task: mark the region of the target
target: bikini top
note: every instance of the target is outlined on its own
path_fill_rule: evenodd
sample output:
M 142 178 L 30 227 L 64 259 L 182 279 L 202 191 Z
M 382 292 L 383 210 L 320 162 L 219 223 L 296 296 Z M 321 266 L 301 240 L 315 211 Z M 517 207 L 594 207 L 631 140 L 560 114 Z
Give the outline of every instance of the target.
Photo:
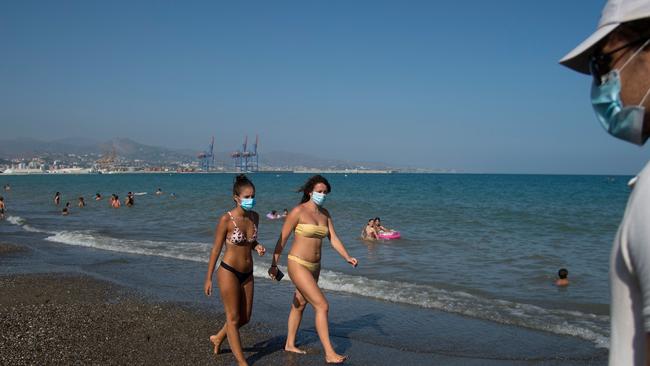
M 295 230 L 295 234 L 300 235 L 305 237 L 321 239 L 326 237 L 329 233 L 328 226 L 321 225 L 307 224 L 297 224 Z
M 257 226 L 253 223 L 254 232 L 251 239 L 245 238 L 243 233 L 238 227 L 234 218 L 230 212 L 227 212 L 235 227 L 231 234 L 227 239 L 230 242 L 235 245 L 243 245 L 252 243 L 256 241 L 257 237 Z

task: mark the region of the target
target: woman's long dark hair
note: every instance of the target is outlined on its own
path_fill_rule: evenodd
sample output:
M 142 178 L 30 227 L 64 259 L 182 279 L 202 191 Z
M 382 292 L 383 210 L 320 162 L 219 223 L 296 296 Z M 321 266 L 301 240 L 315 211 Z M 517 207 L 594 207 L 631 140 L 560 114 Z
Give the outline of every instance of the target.
M 255 187 L 251 180 L 244 174 L 240 174 L 235 177 L 235 178 L 233 186 L 233 195 L 239 196 L 241 192 L 242 188 L 249 186 L 250 187 L 255 191 Z
M 326 185 L 327 189 L 326 193 L 331 193 L 331 186 L 327 179 L 320 175 L 314 175 L 307 180 L 296 192 L 302 192 L 303 194 L 302 198 L 300 203 L 304 203 L 310 201 L 310 194 L 318 183 L 322 183 Z

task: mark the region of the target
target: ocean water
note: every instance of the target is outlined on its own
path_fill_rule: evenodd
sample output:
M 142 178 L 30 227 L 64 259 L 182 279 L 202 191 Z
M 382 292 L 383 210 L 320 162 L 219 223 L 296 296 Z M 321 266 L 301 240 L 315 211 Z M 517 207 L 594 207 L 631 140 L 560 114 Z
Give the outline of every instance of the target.
M 348 250 L 361 264 L 353 269 L 325 242 L 320 286 L 360 299 L 368 298 L 416 307 L 422 311 L 435 310 L 490 322 L 574 337 L 591 342 L 596 347 L 606 347 L 608 342 L 608 261 L 610 248 L 630 191 L 626 184 L 630 177 L 515 175 L 448 175 L 426 174 L 354 175 L 332 174 L 327 176 L 334 188 L 325 205 L 333 215 L 335 228 Z M 8 218 L 0 227 L 0 233 L 15 230 L 56 243 L 148 256 L 168 257 L 196 262 L 200 268 L 207 261 L 217 218 L 233 206 L 231 195 L 233 174 L 126 174 L 122 175 L 0 176 L 0 184 L 11 183 L 12 191 L 3 193 L 8 207 Z M 262 215 L 258 238 L 271 253 L 283 222 L 265 219 L 264 214 L 271 210 L 291 209 L 300 199 L 297 189 L 309 175 L 259 173 L 250 175 L 256 186 L 257 211 Z M 380 215 L 383 224 L 402 232 L 402 239 L 367 243 L 360 240 L 359 235 L 368 218 Z M 115 192 L 123 200 L 129 190 L 137 193 L 135 207 L 115 209 L 108 207 L 108 196 Z M 73 205 L 70 216 L 63 217 L 51 199 L 57 190 Z M 571 287 L 559 290 L 553 284 L 557 269 L 568 267 Z M 255 258 L 255 277 L 265 277 L 270 257 Z M 87 208 L 76 208 L 76 199 L 85 196 Z M 93 197 L 99 191 L 106 197 L 97 203 Z M 165 193 L 162 197 L 152 194 L 159 186 Z M 285 264 L 288 247 L 280 264 Z

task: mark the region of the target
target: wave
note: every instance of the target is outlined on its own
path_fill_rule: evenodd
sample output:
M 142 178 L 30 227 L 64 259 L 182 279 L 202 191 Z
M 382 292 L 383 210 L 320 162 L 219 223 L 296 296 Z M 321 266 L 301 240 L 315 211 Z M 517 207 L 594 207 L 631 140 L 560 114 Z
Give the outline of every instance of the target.
M 209 244 L 193 242 L 166 242 L 146 240 L 134 240 L 114 238 L 100 235 L 90 230 L 87 231 L 66 231 L 56 232 L 52 235 L 45 238 L 45 240 L 60 243 L 94 248 L 112 251 L 143 255 L 151 255 L 186 260 L 204 262 L 207 257 L 204 253 L 200 258 L 196 252 L 209 253 Z
M 357 295 L 391 302 L 418 306 L 504 324 L 576 337 L 593 342 L 599 348 L 608 348 L 609 317 L 605 316 L 566 310 L 545 308 L 534 305 L 484 297 L 460 291 L 447 290 L 428 285 L 373 279 L 362 276 L 356 276 L 323 269 L 320 276 L 319 284 L 323 289 Z M 89 231 L 66 231 L 52 232 L 44 239 L 52 242 L 141 255 L 151 255 L 205 263 L 209 255 L 211 243 L 189 242 L 170 242 L 147 240 L 122 239 L 107 236 Z M 267 264 L 254 264 L 254 277 L 267 278 Z M 29 230 L 25 220 L 19 217 L 11 217 L 7 220 L 22 227 Z M 289 281 L 287 275 L 282 281 Z M 282 271 L 287 269 L 281 266 Z
M 12 224 L 19 226 L 20 226 L 26 231 L 31 232 L 48 233 L 48 231 L 41 230 L 27 224 L 26 225 L 27 220 L 19 216 L 9 216 L 5 219 Z
M 19 216 L 7 216 L 6 219 L 6 221 L 12 224 L 17 225 L 23 225 L 26 221 L 25 219 Z
M 334 291 L 339 291 L 392 302 L 413 305 L 495 322 L 503 324 L 550 332 L 556 334 L 573 336 L 593 342 L 598 348 L 607 348 L 609 344 L 609 317 L 605 316 L 566 310 L 542 308 L 534 305 L 504 300 L 487 298 L 460 291 L 450 291 L 431 286 L 395 281 L 387 281 L 367 278 L 362 276 L 351 276 L 331 271 L 325 270 L 320 274 L 319 284 L 322 288 Z
M 459 291 L 450 291 L 427 285 L 372 279 L 361 276 L 354 276 L 334 271 L 322 270 L 318 284 L 324 289 L 358 295 L 392 302 L 418 306 L 510 325 L 545 331 L 557 334 L 575 336 L 592 342 L 598 347 L 607 348 L 609 317 L 573 311 L 543 308 L 538 306 L 510 301 L 486 298 Z M 210 243 L 182 242 L 162 242 L 156 241 L 120 239 L 98 235 L 91 232 L 59 232 L 45 239 L 50 241 L 136 254 L 151 255 L 201 262 L 206 262 L 210 248 Z M 267 265 L 257 263 L 254 267 L 254 277 L 267 278 Z

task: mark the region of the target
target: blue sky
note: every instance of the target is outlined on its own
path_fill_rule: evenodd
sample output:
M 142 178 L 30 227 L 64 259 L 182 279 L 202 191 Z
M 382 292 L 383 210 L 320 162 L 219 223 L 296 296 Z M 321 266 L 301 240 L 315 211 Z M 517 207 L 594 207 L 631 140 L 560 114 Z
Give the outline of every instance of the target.
M 5 1 L 0 3 L 0 138 L 27 137 L 50 139 L 77 136 L 101 140 L 127 136 L 143 143 L 201 150 L 215 134 L 216 150 L 234 150 L 246 135 L 260 134 L 260 152 L 275 150 L 301 152 L 325 157 L 480 172 L 519 173 L 633 173 L 643 168 L 649 152 L 607 136 L 595 119 L 589 103 L 590 79 L 559 66 L 556 61 L 595 29 L 604 2 L 591 0 L 481 1 L 253 1 L 240 2 L 86 1 Z

